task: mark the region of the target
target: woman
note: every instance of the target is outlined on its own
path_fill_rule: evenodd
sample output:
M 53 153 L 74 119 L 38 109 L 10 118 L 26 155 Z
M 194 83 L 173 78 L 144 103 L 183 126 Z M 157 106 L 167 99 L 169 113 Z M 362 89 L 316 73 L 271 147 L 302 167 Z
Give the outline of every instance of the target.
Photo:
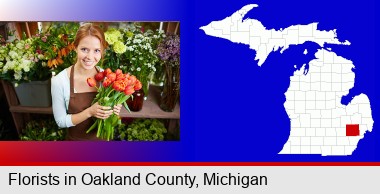
M 54 117 L 58 126 L 62 128 L 68 128 L 68 132 L 66 138 L 68 140 L 97 140 L 96 135 L 96 129 L 89 133 L 85 133 L 93 123 L 92 117 L 103 119 L 107 118 L 113 113 L 119 115 L 121 107 L 121 105 L 114 106 L 113 110 L 109 107 L 101 106 L 97 103 L 91 104 L 97 92 L 95 87 L 89 87 L 86 81 L 88 77 L 93 77 L 99 71 L 99 67 L 96 66 L 104 54 L 107 44 L 102 30 L 98 27 L 87 22 L 78 29 L 74 42 L 75 50 L 77 53 L 77 60 L 75 64 L 62 71 L 56 76 L 52 78 L 51 87 L 53 109 Z

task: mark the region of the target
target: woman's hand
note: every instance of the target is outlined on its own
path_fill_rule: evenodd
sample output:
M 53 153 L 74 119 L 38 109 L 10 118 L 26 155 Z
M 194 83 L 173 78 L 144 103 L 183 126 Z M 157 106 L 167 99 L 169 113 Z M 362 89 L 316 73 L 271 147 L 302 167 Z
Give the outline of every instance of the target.
M 114 111 L 110 109 L 112 108 L 107 106 L 102 106 L 97 103 L 99 102 L 95 102 L 90 108 L 89 106 L 89 112 L 92 117 L 95 117 L 101 119 L 105 119 L 109 117 L 113 112 Z M 119 111 L 120 113 L 120 108 Z
M 114 114 L 119 116 L 121 110 L 122 104 L 117 104 L 119 105 L 115 105 L 113 109 L 113 112 Z

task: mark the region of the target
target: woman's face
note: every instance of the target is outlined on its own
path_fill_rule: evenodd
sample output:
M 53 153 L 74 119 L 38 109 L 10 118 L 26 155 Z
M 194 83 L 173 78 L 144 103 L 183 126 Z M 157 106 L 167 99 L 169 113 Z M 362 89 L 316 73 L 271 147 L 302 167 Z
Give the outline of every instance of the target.
M 93 68 L 99 61 L 101 59 L 102 53 L 100 40 L 94 36 L 88 36 L 84 37 L 79 43 L 77 49 L 76 47 L 77 57 L 77 64 L 79 64 L 81 68 L 88 69 L 88 70 Z

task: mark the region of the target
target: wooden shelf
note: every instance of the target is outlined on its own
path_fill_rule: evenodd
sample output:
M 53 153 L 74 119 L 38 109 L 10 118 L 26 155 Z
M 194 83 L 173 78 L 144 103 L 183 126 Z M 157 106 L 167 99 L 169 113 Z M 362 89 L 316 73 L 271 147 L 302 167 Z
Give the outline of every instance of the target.
M 159 105 L 160 93 L 160 87 L 151 85 L 149 89 L 149 92 L 148 99 L 143 102 L 143 106 L 141 110 L 137 112 L 133 112 L 131 111 L 130 113 L 124 108 L 123 107 L 120 113 L 121 118 L 122 117 L 139 118 L 161 118 L 176 119 L 180 119 L 180 108 L 179 104 L 177 104 L 173 112 L 166 112 L 160 109 Z
M 149 91 L 148 99 L 144 101 L 143 107 L 141 111 L 135 112 L 129 112 L 123 107 L 120 113 L 120 117 L 135 118 L 156 118 L 169 119 L 172 126 L 174 122 L 180 120 L 180 106 L 181 105 L 177 104 L 173 112 L 166 112 L 160 109 L 159 105 L 160 95 L 160 87 L 151 85 Z M 52 107 L 38 107 L 20 106 L 16 95 L 13 86 L 9 83 L 1 80 L 7 99 L 10 111 L 13 117 L 14 123 L 19 134 L 23 128 L 25 124 L 30 118 L 28 113 L 43 114 L 53 114 Z
M 23 106 L 19 106 L 15 105 L 17 106 L 10 106 L 9 111 L 10 109 L 10 112 L 24 113 L 28 113 L 45 114 L 53 114 L 52 107 L 33 107 Z

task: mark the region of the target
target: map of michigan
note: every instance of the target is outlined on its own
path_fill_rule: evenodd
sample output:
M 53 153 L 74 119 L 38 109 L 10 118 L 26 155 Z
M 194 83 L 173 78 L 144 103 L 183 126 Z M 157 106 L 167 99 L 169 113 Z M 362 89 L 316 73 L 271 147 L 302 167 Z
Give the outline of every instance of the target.
M 280 30 L 270 29 L 268 30 L 260 21 L 253 19 L 248 19 L 242 20 L 245 15 L 252 9 L 259 6 L 255 4 L 249 4 L 244 7 L 230 16 L 220 21 L 214 21 L 207 25 L 200 28 L 208 35 L 226 39 L 236 43 L 240 43 L 249 45 L 251 50 L 252 49 L 256 51 L 256 55 L 255 60 L 258 60 L 259 67 L 263 64 L 270 53 L 276 51 L 281 48 L 280 52 L 282 52 L 289 48 L 290 45 L 297 45 L 305 43 L 307 41 L 315 42 L 322 47 L 325 43 L 336 44 L 350 45 L 349 41 L 341 42 L 337 39 L 336 30 L 324 31 L 317 30 L 318 23 L 313 23 L 306 25 L 296 25 Z
M 318 29 L 318 23 L 311 23 L 307 25 L 293 25 L 281 30 L 268 29 L 259 21 L 255 19 L 243 19 L 247 13 L 259 5 L 249 4 L 222 20 L 218 21 L 213 21 L 209 24 L 200 28 L 208 35 L 229 40 L 234 43 L 245 44 L 256 51 L 256 58 L 259 66 L 263 65 L 270 54 L 279 50 L 281 54 L 292 46 L 300 45 L 306 42 L 314 42 L 321 47 L 315 54 L 316 58 L 305 64 L 290 77 L 290 85 L 285 94 L 286 99 L 284 105 L 285 110 L 289 117 L 291 125 L 289 137 L 279 154 L 320 154 L 324 156 L 331 155 L 351 155 L 356 148 L 360 139 L 364 138 L 364 133 L 372 131 L 373 123 L 372 112 L 369 98 L 364 94 L 356 95 L 347 106 L 341 103 L 342 97 L 348 94 L 350 89 L 354 87 L 355 74 L 352 70 L 355 66 L 352 61 L 338 55 L 330 49 L 323 48 L 325 44 L 333 44 L 345 46 L 350 46 L 350 41 L 339 42 L 336 30 L 324 31 Z M 305 50 L 304 55 L 309 51 Z

